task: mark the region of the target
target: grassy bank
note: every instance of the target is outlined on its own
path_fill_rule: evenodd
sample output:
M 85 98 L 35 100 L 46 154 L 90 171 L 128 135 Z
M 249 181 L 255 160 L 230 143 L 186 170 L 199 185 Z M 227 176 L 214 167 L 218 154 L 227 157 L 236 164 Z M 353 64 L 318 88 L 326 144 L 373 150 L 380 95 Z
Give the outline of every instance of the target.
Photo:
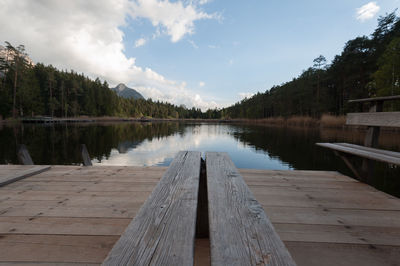
M 234 121 L 254 124 L 264 124 L 280 126 L 288 126 L 311 127 L 317 127 L 317 126 L 333 128 L 341 128 L 345 126 L 346 118 L 345 116 L 335 116 L 327 114 L 323 114 L 320 119 L 309 117 L 311 116 L 293 116 L 285 118 L 286 117 L 273 117 L 261 119 L 248 119 L 236 120 Z

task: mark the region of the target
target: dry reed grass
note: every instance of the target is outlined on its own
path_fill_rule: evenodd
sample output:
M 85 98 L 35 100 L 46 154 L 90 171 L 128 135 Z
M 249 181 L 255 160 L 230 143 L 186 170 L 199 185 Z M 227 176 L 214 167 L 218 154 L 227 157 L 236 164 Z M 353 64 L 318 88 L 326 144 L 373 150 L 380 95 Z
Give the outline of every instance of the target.
M 280 116 L 278 117 L 273 117 L 261 119 L 241 119 L 235 121 L 254 124 L 265 124 L 279 126 L 285 126 L 308 127 L 319 127 L 317 126 L 326 127 L 339 128 L 345 126 L 346 116 L 335 116 L 327 114 L 323 114 L 320 119 L 315 118 L 308 116 L 293 116 L 286 118 Z
M 346 116 L 334 116 L 326 114 L 323 114 L 320 120 L 320 125 L 323 127 L 342 127 L 345 125 L 346 121 Z

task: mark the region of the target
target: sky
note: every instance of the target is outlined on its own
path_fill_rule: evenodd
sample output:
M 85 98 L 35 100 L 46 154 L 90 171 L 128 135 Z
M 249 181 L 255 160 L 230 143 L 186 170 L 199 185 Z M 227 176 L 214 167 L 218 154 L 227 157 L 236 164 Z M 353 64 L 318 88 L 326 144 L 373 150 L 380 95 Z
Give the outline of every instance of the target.
M 316 0 L 293 1 L 281 0 L 90 0 L 0 0 L 0 42 L 8 41 L 14 45 L 24 44 L 30 57 L 34 61 L 52 65 L 60 69 L 73 70 L 93 78 L 97 77 L 108 82 L 111 87 L 124 83 L 142 93 L 144 97 L 202 109 L 226 107 L 257 92 L 264 92 L 274 86 L 292 80 L 313 64 L 313 60 L 321 54 L 330 62 L 341 51 L 348 40 L 364 35 L 370 35 L 377 26 L 377 18 L 393 11 L 400 6 L 400 0 L 385 0 L 377 1 L 347 0 L 326 1 Z

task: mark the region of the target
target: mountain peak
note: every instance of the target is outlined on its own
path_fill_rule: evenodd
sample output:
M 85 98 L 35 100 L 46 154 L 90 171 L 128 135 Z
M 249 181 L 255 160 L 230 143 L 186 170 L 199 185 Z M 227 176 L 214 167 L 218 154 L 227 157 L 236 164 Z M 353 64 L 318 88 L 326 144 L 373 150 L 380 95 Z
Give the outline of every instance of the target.
M 125 84 L 121 83 L 114 88 L 112 88 L 118 95 L 119 96 L 125 98 L 144 99 L 144 98 L 140 93 L 133 89 L 126 86 Z
M 128 88 L 124 83 L 122 83 L 118 84 L 115 88 L 116 90 L 120 92 Z

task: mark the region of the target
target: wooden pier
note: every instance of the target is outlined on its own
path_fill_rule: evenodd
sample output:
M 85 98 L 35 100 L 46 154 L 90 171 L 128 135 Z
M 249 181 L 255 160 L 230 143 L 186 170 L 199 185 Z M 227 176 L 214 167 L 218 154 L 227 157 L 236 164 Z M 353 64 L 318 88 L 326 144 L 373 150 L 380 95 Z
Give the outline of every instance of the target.
M 164 167 L 108 167 L 98 166 L 91 167 L 71 166 L 4 166 L 0 167 L 0 180 L 13 180 L 0 187 L 0 265 L 72 265 L 100 265 L 112 252 L 113 248 L 118 251 L 118 242 L 132 235 L 138 223 L 134 217 L 144 217 L 143 210 L 149 208 L 162 184 L 168 173 L 184 173 L 175 176 L 185 177 L 188 173 L 178 167 L 171 170 Z M 221 158 L 212 160 L 220 163 L 207 165 L 207 179 L 213 175 L 218 179 L 208 179 L 208 191 L 209 213 L 222 209 L 218 206 L 219 198 L 232 200 L 250 199 L 253 216 L 248 216 L 246 221 L 256 218 L 263 220 L 260 231 L 268 229 L 268 220 L 272 223 L 272 228 L 283 242 L 297 265 L 400 265 L 400 200 L 336 172 L 314 171 L 279 171 L 240 169 L 238 173 L 233 170 Z M 195 265 L 209 265 L 217 253 L 213 265 L 217 265 L 221 258 L 226 262 L 225 253 L 231 257 L 237 253 L 230 248 L 238 243 L 227 243 L 218 247 L 224 240 L 224 230 L 230 230 L 242 222 L 234 213 L 225 211 L 221 216 L 213 214 L 209 217 L 210 238 L 200 238 L 193 241 Z M 189 203 L 198 198 L 178 193 L 186 209 L 192 212 L 194 205 Z M 226 178 L 236 178 L 241 175 L 250 190 L 246 191 L 246 185 L 234 180 L 224 183 Z M 183 179 L 176 184 L 182 184 L 186 194 L 192 187 Z M 260 265 L 271 263 L 271 256 L 261 256 L 264 260 Z M 227 184 L 221 194 L 215 193 L 221 184 Z M 193 223 L 193 217 L 187 216 L 184 224 Z M 278 240 L 272 237 L 273 243 L 278 243 L 277 250 L 282 251 Z M 266 221 L 258 205 L 257 200 L 265 211 Z M 237 222 L 227 222 L 223 228 L 219 219 Z M 163 216 L 156 216 L 157 223 L 168 212 L 161 212 Z M 243 214 L 243 206 L 238 206 L 234 209 Z M 178 242 L 161 243 L 172 247 Z M 186 231 L 193 235 L 193 226 Z M 176 217 L 171 215 L 168 221 L 173 221 Z M 235 236 L 243 233 L 236 229 Z M 164 234 L 173 239 L 174 234 Z M 254 235 L 248 235 L 250 243 Z M 172 188 L 169 193 L 177 193 Z M 252 194 L 257 201 L 252 200 Z

